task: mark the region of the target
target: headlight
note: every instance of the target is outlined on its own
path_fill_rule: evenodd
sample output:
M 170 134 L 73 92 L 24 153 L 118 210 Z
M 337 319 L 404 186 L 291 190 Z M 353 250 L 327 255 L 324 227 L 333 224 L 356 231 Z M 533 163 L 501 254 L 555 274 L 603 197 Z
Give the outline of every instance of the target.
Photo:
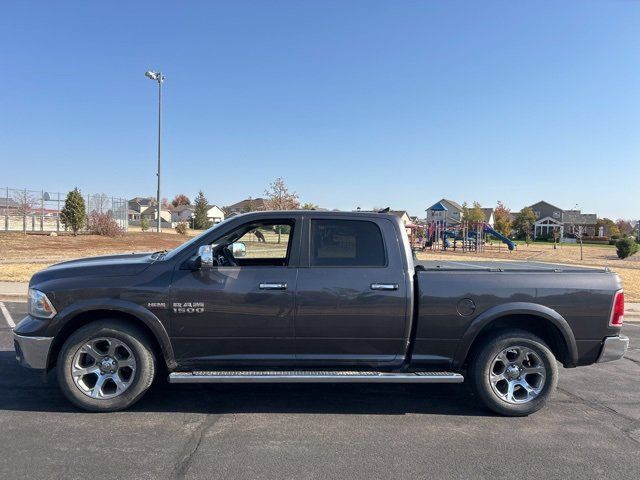
M 29 289 L 28 294 L 28 312 L 32 317 L 49 319 L 54 317 L 57 312 L 48 298 L 43 292 L 33 289 Z

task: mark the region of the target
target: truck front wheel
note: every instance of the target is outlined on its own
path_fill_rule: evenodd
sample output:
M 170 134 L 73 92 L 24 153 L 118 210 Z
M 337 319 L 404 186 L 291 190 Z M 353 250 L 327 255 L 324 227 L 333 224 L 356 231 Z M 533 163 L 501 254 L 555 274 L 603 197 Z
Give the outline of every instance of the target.
M 558 370 L 554 355 L 542 339 L 525 331 L 510 330 L 488 337 L 478 350 L 470 366 L 470 379 L 476 393 L 487 407 L 498 414 L 509 416 L 526 416 L 542 408 L 557 386 Z
M 125 409 L 137 401 L 151 385 L 155 372 L 155 359 L 148 341 L 143 332 L 125 322 L 118 320 L 101 320 L 89 324 L 79 329 L 68 338 L 60 350 L 57 363 L 57 374 L 60 388 L 70 401 L 82 409 L 98 412 L 109 412 Z

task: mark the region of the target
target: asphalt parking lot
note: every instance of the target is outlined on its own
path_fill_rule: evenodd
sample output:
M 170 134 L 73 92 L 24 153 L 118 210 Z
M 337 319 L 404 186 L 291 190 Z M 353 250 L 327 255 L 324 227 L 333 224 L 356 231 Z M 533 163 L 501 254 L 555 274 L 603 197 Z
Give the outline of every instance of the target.
M 0 478 L 100 478 L 307 479 L 443 478 L 637 478 L 640 467 L 640 323 L 625 325 L 624 332 L 631 337 L 631 349 L 621 361 L 562 371 L 558 391 L 546 409 L 527 418 L 502 418 L 486 412 L 462 385 L 212 385 L 204 386 L 156 385 L 132 410 L 113 414 L 86 414 L 70 406 L 54 384 L 42 384 L 40 378 L 16 364 L 7 316 L 0 314 L 0 444 L 3 448 Z M 25 312 L 25 304 L 4 303 L 6 311 L 16 324 Z

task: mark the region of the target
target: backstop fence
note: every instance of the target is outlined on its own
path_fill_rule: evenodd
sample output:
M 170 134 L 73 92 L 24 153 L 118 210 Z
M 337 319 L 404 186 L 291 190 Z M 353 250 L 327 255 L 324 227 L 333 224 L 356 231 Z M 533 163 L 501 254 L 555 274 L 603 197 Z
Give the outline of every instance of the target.
M 43 190 L 39 191 L 1 187 L 0 192 L 0 231 L 47 232 L 64 232 L 65 228 L 60 219 L 60 213 L 64 206 L 67 193 L 53 192 Z M 85 204 L 87 218 L 93 212 L 107 214 L 115 220 L 120 228 L 126 231 L 128 227 L 128 203 L 127 199 L 101 193 L 99 194 L 82 194 Z M 88 221 L 83 228 L 89 229 Z

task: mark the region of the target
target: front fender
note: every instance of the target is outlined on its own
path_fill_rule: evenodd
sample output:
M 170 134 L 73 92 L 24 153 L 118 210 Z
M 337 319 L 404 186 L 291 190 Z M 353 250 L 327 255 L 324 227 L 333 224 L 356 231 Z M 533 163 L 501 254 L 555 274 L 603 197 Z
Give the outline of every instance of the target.
M 470 325 L 465 333 L 458 346 L 454 360 L 454 368 L 460 368 L 464 362 L 474 341 L 482 330 L 492 322 L 498 319 L 513 315 L 527 315 L 540 318 L 543 321 L 551 322 L 561 333 L 569 352 L 570 366 L 577 364 L 578 352 L 575 337 L 568 323 L 559 313 L 552 309 L 543 305 L 527 302 L 510 302 L 512 303 L 501 304 L 488 309 L 476 317 Z
M 74 318 L 81 314 L 93 311 L 106 311 L 121 312 L 133 316 L 142 322 L 152 333 L 160 346 L 164 358 L 169 368 L 174 368 L 176 364 L 173 348 L 167 331 L 165 327 L 155 314 L 140 305 L 126 300 L 107 298 L 96 298 L 98 299 L 82 300 L 74 303 L 66 307 L 54 317 L 49 329 L 54 337 Z

